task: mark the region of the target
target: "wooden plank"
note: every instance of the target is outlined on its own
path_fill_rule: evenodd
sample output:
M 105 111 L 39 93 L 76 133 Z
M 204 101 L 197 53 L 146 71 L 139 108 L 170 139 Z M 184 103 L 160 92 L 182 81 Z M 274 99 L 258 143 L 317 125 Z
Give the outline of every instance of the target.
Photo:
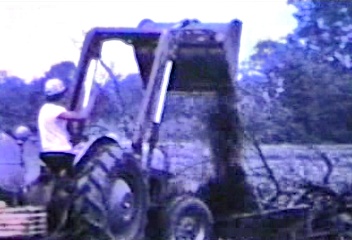
M 19 207 L 8 207 L 0 208 L 0 238 L 13 237 L 21 237 L 41 235 L 47 235 L 47 215 L 45 207 L 29 206 Z
M 46 212 L 46 207 L 38 206 L 22 206 L 20 207 L 6 207 L 0 208 L 0 213 L 5 212 L 23 212 L 21 211 L 28 212 L 35 212 L 37 211 Z
M 0 212 L 0 221 L 2 220 L 13 219 L 11 218 L 28 219 L 45 218 L 47 217 L 47 214 L 45 213 L 9 213 L 1 214 Z

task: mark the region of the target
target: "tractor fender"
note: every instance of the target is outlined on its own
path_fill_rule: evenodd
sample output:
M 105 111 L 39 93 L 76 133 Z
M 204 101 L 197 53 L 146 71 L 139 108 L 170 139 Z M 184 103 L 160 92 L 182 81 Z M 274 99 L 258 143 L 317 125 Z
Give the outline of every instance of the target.
M 109 134 L 105 134 L 107 135 L 96 137 L 95 137 L 87 142 L 76 145 L 74 149 L 74 153 L 76 154 L 74 161 L 74 165 L 76 166 L 86 159 L 93 153 L 95 152 L 98 147 L 108 144 L 115 144 L 121 147 L 122 148 L 118 142 L 117 138 L 113 135 Z
M 121 139 L 113 133 L 109 133 L 102 136 L 96 137 L 85 143 L 79 144 L 80 146 L 75 147 L 76 156 L 74 161 L 74 165 L 83 164 L 91 154 L 95 152 L 97 148 L 103 145 L 108 144 L 115 144 L 122 149 L 123 152 L 132 152 L 132 142 L 127 139 Z M 154 170 L 166 172 L 170 172 L 170 163 L 165 155 L 160 149 L 156 148 L 154 149 L 153 160 L 151 163 L 151 166 L 147 167 L 147 153 L 149 149 L 148 144 L 143 144 L 142 165 L 143 168 L 148 168 Z

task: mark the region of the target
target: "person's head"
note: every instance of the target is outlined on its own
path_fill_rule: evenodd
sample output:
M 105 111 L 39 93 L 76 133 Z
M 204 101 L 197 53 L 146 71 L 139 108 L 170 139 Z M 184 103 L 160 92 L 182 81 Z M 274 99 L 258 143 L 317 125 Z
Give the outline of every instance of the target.
M 67 90 L 67 88 L 62 80 L 61 80 L 57 78 L 51 78 L 53 79 L 48 79 L 45 84 L 44 91 L 46 99 L 49 102 L 55 102 L 61 100 L 65 94 Z

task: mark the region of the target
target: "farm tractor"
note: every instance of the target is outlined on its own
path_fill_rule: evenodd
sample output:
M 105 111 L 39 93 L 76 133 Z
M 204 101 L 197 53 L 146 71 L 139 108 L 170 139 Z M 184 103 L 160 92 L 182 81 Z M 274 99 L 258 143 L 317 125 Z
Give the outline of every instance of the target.
M 258 212 L 258 206 L 250 187 L 246 182 L 245 174 L 241 166 L 241 126 L 236 107 L 236 77 L 242 25 L 241 21 L 234 20 L 229 23 L 203 23 L 197 20 L 185 20 L 178 23 L 158 23 L 145 19 L 135 28 L 93 28 L 86 35 L 83 45 L 75 77 L 75 85 L 70 105 L 71 110 L 82 110 L 90 99 L 92 89 L 100 86 L 94 75 L 95 66 L 112 73 L 101 58 L 101 50 L 105 42 L 112 40 L 121 41 L 133 47 L 142 82 L 143 97 L 134 122 L 133 134 L 128 144 L 121 144 L 119 137 L 112 133 L 86 140 L 84 134 L 89 125 L 84 121 L 69 125 L 72 141 L 76 144 L 84 142 L 83 147 L 76 156 L 73 176 L 62 175 L 54 176 L 47 167 L 43 167 L 37 180 L 28 186 L 21 188 L 20 200 L 9 206 L 12 216 L 28 214 L 28 218 L 37 219 L 48 216 L 48 229 L 26 235 L 35 239 L 95 239 L 138 240 L 145 239 L 178 240 L 196 240 L 227 239 L 237 236 L 244 236 L 249 227 L 236 228 L 229 216 L 234 214 Z M 204 142 L 208 144 L 208 157 L 211 173 L 200 173 L 197 181 L 190 182 L 191 177 L 179 178 L 169 167 L 174 163 L 159 148 L 162 144 L 161 137 L 165 111 L 175 111 L 168 108 L 167 99 L 174 94 L 180 94 L 187 99 L 206 97 L 210 103 L 201 119 L 204 124 Z M 34 219 L 26 228 L 36 228 Z M 194 152 L 199 161 L 203 153 Z M 25 139 L 25 135 L 17 134 L 17 139 Z M 17 230 L 20 224 L 8 226 Z M 181 109 L 186 106 L 179 104 L 176 109 Z M 25 239 L 26 234 L 22 231 L 21 239 Z M 32 208 L 39 212 L 27 212 Z M 198 167 L 187 167 L 192 171 Z M 161 164 L 154 163 L 162 160 Z M 192 135 L 188 141 L 192 142 Z

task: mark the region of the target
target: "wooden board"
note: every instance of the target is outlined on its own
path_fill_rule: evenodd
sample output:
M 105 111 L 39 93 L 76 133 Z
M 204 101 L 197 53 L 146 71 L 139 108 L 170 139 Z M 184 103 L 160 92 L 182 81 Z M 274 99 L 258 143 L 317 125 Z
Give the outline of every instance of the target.
M 39 236 L 43 236 L 47 234 L 47 215 L 45 207 L 29 206 L 24 206 L 22 207 L 8 207 L 0 208 L 0 239 L 5 239 L 9 237 L 20 237 Z

